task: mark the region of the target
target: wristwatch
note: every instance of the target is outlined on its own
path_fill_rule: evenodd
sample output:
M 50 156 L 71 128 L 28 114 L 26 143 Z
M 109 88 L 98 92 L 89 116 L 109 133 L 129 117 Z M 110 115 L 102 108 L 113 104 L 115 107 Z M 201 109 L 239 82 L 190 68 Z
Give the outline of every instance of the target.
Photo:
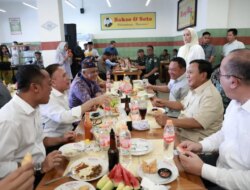
M 35 162 L 34 167 L 35 175 L 44 173 L 42 171 L 42 163 L 40 162 L 36 163 Z

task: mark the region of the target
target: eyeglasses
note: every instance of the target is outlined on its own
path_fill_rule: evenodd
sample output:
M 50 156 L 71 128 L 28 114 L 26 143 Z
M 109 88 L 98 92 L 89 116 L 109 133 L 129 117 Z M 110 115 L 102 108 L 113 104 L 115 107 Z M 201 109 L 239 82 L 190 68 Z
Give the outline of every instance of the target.
M 216 75 L 217 79 L 220 79 L 220 77 L 225 77 L 229 78 L 230 77 L 234 77 L 238 79 L 243 80 L 244 78 L 236 76 L 237 75 L 228 74 L 222 75 L 220 70 L 219 69 Z

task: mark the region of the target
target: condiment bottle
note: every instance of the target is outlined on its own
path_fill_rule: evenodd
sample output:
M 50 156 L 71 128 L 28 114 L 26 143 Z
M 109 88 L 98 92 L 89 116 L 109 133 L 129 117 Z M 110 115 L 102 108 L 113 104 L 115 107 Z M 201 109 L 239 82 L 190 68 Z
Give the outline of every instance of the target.
M 109 167 L 109 171 L 111 171 L 115 165 L 119 163 L 119 151 L 116 146 L 115 134 L 113 130 L 114 129 L 111 129 L 110 134 L 110 147 L 108 151 L 108 155 Z

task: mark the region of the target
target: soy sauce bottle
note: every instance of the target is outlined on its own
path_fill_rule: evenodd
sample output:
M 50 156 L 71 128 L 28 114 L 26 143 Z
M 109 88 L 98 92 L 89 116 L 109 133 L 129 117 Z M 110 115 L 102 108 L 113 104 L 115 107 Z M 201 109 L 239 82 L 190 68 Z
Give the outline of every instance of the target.
M 130 98 L 129 100 L 128 96 L 126 96 L 125 101 L 125 111 L 128 116 L 130 112 L 129 102 L 130 104 Z
M 108 155 L 109 167 L 109 171 L 111 171 L 115 165 L 119 163 L 119 151 L 116 146 L 115 134 L 113 130 L 114 129 L 111 129 L 110 134 L 110 147 L 108 151 Z

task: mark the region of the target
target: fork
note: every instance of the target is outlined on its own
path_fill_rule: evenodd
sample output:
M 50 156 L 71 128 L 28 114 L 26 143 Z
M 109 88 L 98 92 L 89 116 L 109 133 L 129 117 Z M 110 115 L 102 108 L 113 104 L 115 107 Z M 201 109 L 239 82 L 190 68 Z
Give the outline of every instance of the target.
M 56 178 L 48 181 L 44 183 L 46 184 L 43 185 L 48 185 L 57 181 L 66 177 L 69 177 L 76 174 L 76 171 L 74 170 L 70 170 L 72 171 L 69 171 L 66 175 L 59 177 Z

